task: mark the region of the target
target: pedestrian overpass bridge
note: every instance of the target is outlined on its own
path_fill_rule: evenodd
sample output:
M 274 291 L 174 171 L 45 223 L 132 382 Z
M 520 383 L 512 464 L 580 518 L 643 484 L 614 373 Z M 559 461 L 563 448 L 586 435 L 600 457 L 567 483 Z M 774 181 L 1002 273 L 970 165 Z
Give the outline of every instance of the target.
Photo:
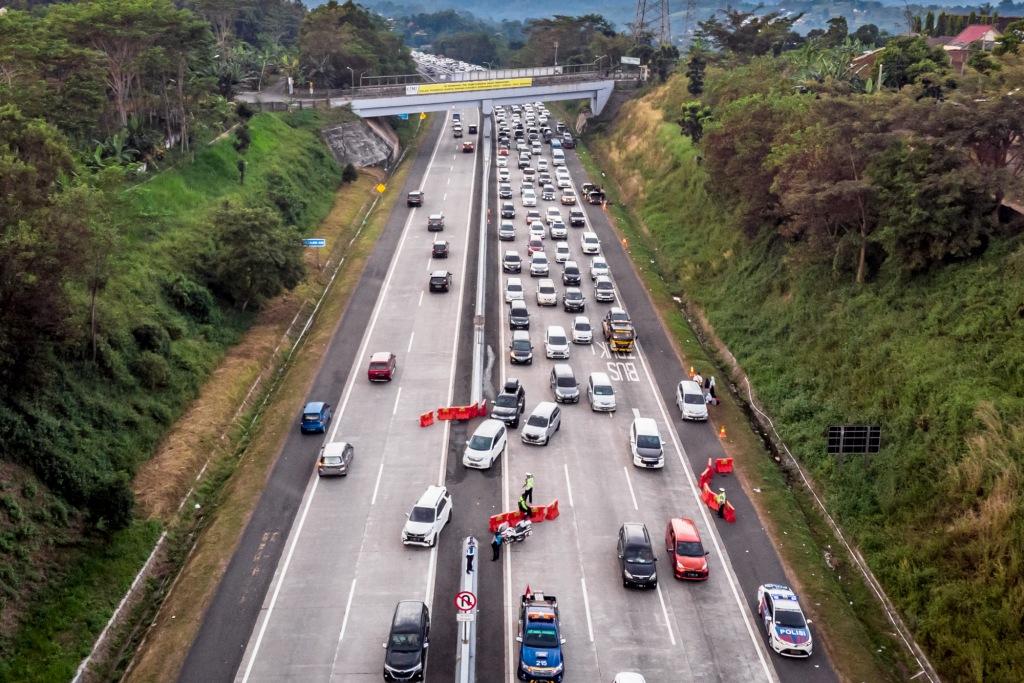
M 531 102 L 588 99 L 594 116 L 600 114 L 618 83 L 636 83 L 637 75 L 602 70 L 595 64 L 517 69 L 497 69 L 451 74 L 448 80 L 437 81 L 420 74 L 393 76 L 360 76 L 360 86 L 343 90 L 313 91 L 308 95 L 259 92 L 240 93 L 235 99 L 254 104 L 284 104 L 290 107 L 348 107 L 362 118 L 445 111 L 463 108 L 481 108 L 484 115 L 489 115 L 495 105 L 510 105 Z

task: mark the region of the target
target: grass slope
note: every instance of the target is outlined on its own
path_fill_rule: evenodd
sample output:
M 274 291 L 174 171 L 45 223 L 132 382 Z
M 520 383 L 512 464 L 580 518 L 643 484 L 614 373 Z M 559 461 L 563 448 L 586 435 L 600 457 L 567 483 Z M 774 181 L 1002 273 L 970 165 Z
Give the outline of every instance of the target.
M 824 487 L 829 506 L 856 539 L 874 570 L 941 672 L 954 680 L 1015 680 L 1024 664 L 1024 640 L 1020 616 L 1024 611 L 1024 520 L 1021 494 L 1024 423 L 1024 250 L 1016 237 L 994 243 L 983 257 L 909 280 L 884 273 L 874 282 L 860 288 L 831 274 L 789 260 L 777 243 L 747 241 L 736 227 L 727 207 L 719 206 L 708 193 L 696 150 L 662 111 L 667 102 L 679 102 L 685 81 L 679 79 L 626 107 L 599 147 L 656 247 L 653 258 L 668 287 L 698 304 L 749 375 L 788 444 Z M 839 459 L 825 455 L 823 431 L 828 424 L 880 423 L 885 447 L 877 456 Z
M 0 467 L 16 476 L 0 500 L 6 512 L 0 522 L 0 681 L 69 679 L 148 554 L 159 531 L 155 524 L 141 521 L 111 536 L 83 534 L 84 522 L 74 507 L 91 482 L 119 471 L 131 474 L 150 454 L 229 347 L 249 325 L 253 316 L 217 306 L 205 320 L 182 312 L 167 294 L 168 284 L 181 276 L 198 282 L 195 266 L 210 237 L 209 213 L 223 201 L 274 206 L 290 222 L 304 228 L 317 225 L 330 209 L 341 171 L 318 136 L 321 114 L 302 112 L 287 115 L 259 114 L 249 121 L 252 143 L 245 155 L 247 170 L 244 184 L 240 184 L 233 135 L 198 150 L 193 162 L 164 172 L 124 192 L 109 220 L 123 235 L 114 255 L 113 275 L 99 300 L 100 345 L 97 365 L 78 357 L 54 358 L 49 380 L 25 399 L 0 401 Z M 140 357 L 163 368 L 158 383 L 149 383 L 138 371 Z M 17 462 L 24 463 L 54 491 L 43 485 Z M 150 330 L 144 345 L 137 331 Z M 88 311 L 82 294 L 80 310 Z

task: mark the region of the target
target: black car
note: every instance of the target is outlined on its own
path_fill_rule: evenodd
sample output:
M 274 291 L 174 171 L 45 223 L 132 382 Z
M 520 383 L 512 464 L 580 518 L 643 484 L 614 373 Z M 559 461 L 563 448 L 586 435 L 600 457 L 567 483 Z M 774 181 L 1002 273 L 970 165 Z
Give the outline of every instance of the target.
M 563 268 L 562 279 L 564 286 L 580 286 L 582 280 L 582 276 L 578 264 L 574 261 L 566 261 Z
M 562 298 L 564 311 L 569 312 L 583 312 L 585 307 L 585 299 L 582 293 L 578 287 L 566 287 Z
M 585 213 L 582 209 L 574 208 L 570 210 L 569 218 L 571 227 L 585 227 L 586 223 Z
M 624 587 L 634 586 L 655 588 L 657 584 L 656 561 L 651 540 L 645 525 L 641 523 L 625 523 L 619 529 L 617 551 Z
M 397 603 L 387 642 L 383 644 L 386 650 L 383 673 L 385 681 L 409 681 L 424 680 L 425 665 L 429 640 L 430 619 L 429 610 L 423 602 L 410 600 Z
M 447 258 L 449 255 L 449 243 L 445 240 L 435 240 L 432 245 L 432 258 Z
M 429 280 L 429 290 L 432 292 L 438 291 L 443 292 L 448 292 L 452 284 L 452 276 L 450 272 L 442 270 L 439 270 L 431 272 Z
M 498 195 L 500 199 L 511 199 L 513 195 L 511 184 L 507 183 L 501 183 L 499 186 Z
M 510 219 L 515 218 L 515 206 L 513 202 L 503 202 L 501 209 L 501 218 L 506 218 Z
M 518 379 L 507 379 L 502 391 L 496 398 L 492 406 L 490 417 L 501 421 L 513 429 L 519 426 L 521 416 L 525 409 L 525 389 L 520 383 Z
M 508 250 L 503 254 L 502 261 L 502 271 L 509 273 L 520 273 L 522 269 L 522 262 L 521 258 L 517 252 Z
M 469 124 L 468 127 L 468 133 L 471 134 L 477 134 L 477 125 L 473 124 Z
M 524 329 L 529 329 L 530 325 L 530 318 L 526 302 L 522 300 L 513 300 L 509 305 L 509 326 L 511 330 Z
M 423 200 L 424 195 L 422 191 L 410 191 L 407 196 L 407 206 L 410 207 L 418 206 L 422 206 Z

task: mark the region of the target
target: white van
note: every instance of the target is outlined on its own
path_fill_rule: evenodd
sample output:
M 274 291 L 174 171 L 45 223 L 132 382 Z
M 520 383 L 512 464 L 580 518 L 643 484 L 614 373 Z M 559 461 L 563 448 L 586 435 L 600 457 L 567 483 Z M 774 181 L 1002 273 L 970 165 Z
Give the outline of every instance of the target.
M 633 464 L 638 467 L 657 469 L 665 467 L 663 443 L 656 422 L 651 418 L 638 417 L 633 420 L 630 430 L 630 447 Z
M 590 374 L 587 387 L 587 395 L 592 411 L 601 412 L 614 412 L 616 409 L 616 402 L 614 390 L 611 381 L 606 373 L 602 372 L 595 372 Z
M 689 420 L 704 421 L 708 419 L 708 412 L 705 398 L 702 390 L 698 384 L 691 380 L 683 380 L 677 385 L 676 398 L 676 404 L 680 411 L 683 420 Z
M 552 166 L 565 166 L 565 152 L 561 149 L 552 149 Z

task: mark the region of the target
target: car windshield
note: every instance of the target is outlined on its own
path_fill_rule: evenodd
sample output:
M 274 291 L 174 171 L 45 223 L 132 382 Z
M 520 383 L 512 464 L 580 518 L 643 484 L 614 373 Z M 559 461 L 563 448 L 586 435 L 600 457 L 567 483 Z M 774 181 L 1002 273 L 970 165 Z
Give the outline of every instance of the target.
M 644 547 L 627 547 L 624 554 L 626 562 L 637 564 L 650 564 L 654 562 L 653 554 L 650 548 Z
M 430 281 L 437 283 L 442 283 L 446 280 L 446 276 L 432 276 Z
M 516 407 L 517 403 L 517 399 L 514 395 L 508 394 L 500 394 L 495 401 L 495 405 L 498 407 Z
M 522 292 L 522 285 L 517 283 L 508 283 L 508 290 L 511 292 Z
M 684 394 L 684 403 L 689 404 L 695 404 L 700 405 L 705 403 L 703 397 L 698 394 Z
M 528 419 L 527 423 L 529 426 L 540 427 L 546 427 L 548 423 L 547 418 L 543 416 L 539 415 L 531 415 Z
M 564 272 L 567 274 L 574 275 L 579 274 L 579 270 L 577 267 L 573 266 L 569 266 L 565 268 Z
M 490 448 L 492 440 L 492 438 L 490 437 L 479 435 L 474 435 L 469 442 L 469 448 L 472 450 L 486 450 Z
M 320 415 L 317 413 L 307 413 L 303 415 L 303 420 L 311 422 L 320 420 Z
M 566 299 L 577 300 L 582 299 L 582 292 L 566 292 Z
M 549 287 L 543 286 L 545 287 L 539 287 L 539 292 L 543 294 L 554 294 L 555 291 L 553 287 Z
M 576 386 L 575 378 L 571 377 L 559 377 L 557 380 L 557 386 L 567 388 L 571 388 Z
M 659 437 L 651 435 L 641 435 L 643 434 L 637 436 L 637 447 L 647 449 L 659 449 L 661 446 Z
M 323 463 L 326 465 L 336 465 L 341 464 L 342 460 L 340 456 L 335 455 L 323 456 Z
M 554 335 L 548 337 L 548 343 L 556 346 L 561 345 L 565 345 L 567 342 L 565 336 L 558 336 Z
M 528 647 L 537 648 L 552 648 L 558 645 L 558 638 L 557 631 L 553 624 L 545 624 L 541 625 L 531 625 L 526 628 L 523 640 L 523 644 Z
M 427 507 L 414 507 L 410 515 L 410 521 L 414 522 L 429 523 L 433 522 L 435 518 L 435 512 L 433 508 Z
M 526 340 L 514 340 L 512 343 L 512 349 L 520 351 L 530 351 L 530 342 Z
M 420 637 L 418 633 L 391 633 L 390 644 L 392 650 L 402 652 L 414 652 L 422 649 L 420 641 Z
M 774 613 L 776 625 L 784 627 L 806 629 L 806 623 L 801 612 L 793 610 L 786 610 L 776 609 Z
M 613 390 L 611 386 L 601 385 L 594 385 L 593 389 L 593 393 L 596 395 L 608 396 L 613 395 Z
M 676 543 L 676 554 L 681 556 L 692 557 L 699 557 L 704 556 L 705 553 L 702 544 L 698 541 L 684 541 Z
M 516 255 L 506 255 L 505 260 L 506 262 L 513 263 L 519 263 L 521 259 Z
M 575 330 L 583 332 L 592 330 L 590 324 L 585 322 L 580 322 L 575 324 Z
M 382 370 L 387 368 L 387 363 L 381 362 L 373 362 L 370 364 L 370 368 L 376 370 Z

